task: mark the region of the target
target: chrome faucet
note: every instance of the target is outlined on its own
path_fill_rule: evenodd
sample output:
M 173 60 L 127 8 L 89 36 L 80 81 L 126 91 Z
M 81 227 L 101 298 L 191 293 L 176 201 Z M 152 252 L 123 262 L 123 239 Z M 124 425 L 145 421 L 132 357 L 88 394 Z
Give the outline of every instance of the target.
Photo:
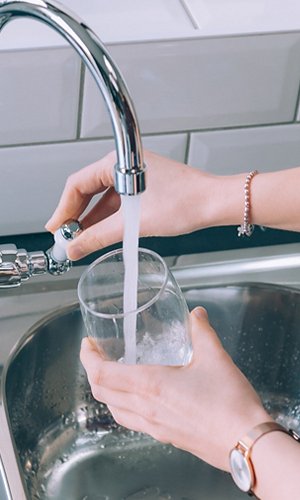
M 0 31 L 10 21 L 16 18 L 32 18 L 45 23 L 53 28 L 63 36 L 76 50 L 94 78 L 103 96 L 111 118 L 116 144 L 117 162 L 115 166 L 115 190 L 122 195 L 137 195 L 145 190 L 145 171 L 139 127 L 133 104 L 122 75 L 106 49 L 95 33 L 82 21 L 69 11 L 57 1 L 35 0 L 0 0 Z M 69 269 L 71 264 L 65 255 L 61 261 L 55 256 L 56 252 L 50 249 L 45 254 L 41 252 L 28 253 L 22 249 L 18 251 L 14 245 L 1 245 L 0 250 L 0 287 L 7 287 L 18 286 L 23 281 L 36 274 L 40 274 L 48 271 L 52 274 L 61 274 Z M 66 232 L 67 237 L 63 234 L 65 239 L 73 238 L 79 230 L 71 221 L 71 230 Z

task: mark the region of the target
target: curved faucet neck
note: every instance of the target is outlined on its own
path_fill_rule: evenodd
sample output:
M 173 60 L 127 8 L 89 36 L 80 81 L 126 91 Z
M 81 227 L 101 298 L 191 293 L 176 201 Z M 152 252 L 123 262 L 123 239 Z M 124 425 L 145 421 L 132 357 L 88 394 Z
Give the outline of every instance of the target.
M 119 70 L 104 46 L 95 33 L 73 14 L 68 11 L 56 1 L 50 2 L 43 0 L 5 0 L 0 2 L 0 31 L 12 19 L 22 17 L 28 17 L 36 19 L 45 23 L 53 28 L 62 35 L 77 52 L 94 78 L 103 96 L 110 115 L 116 143 L 117 163 L 115 170 L 115 189 L 121 194 L 135 195 L 145 190 L 145 167 L 143 163 L 142 145 L 138 123 L 134 107 L 124 80 Z

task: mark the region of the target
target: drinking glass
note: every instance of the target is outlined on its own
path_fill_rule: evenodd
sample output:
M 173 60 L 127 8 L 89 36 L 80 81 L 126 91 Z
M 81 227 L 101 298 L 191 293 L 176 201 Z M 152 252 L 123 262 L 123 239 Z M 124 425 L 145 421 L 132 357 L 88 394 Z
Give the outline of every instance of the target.
M 124 266 L 122 249 L 112 251 L 99 258 L 87 268 L 81 277 L 78 286 L 78 295 L 82 314 L 86 327 L 88 335 L 94 338 L 99 349 L 107 359 L 133 364 L 186 365 L 191 360 L 192 352 L 189 323 L 189 313 L 185 299 L 174 277 L 161 257 L 151 250 L 140 248 L 138 252 L 138 267 L 137 300 L 135 309 L 124 312 Z

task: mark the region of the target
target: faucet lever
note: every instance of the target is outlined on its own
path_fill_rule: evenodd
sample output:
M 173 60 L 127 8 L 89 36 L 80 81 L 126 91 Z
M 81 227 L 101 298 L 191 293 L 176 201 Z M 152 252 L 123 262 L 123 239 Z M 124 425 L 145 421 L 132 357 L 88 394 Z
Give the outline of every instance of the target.
M 68 243 L 76 237 L 83 230 L 79 222 L 75 220 L 69 220 L 64 223 L 54 234 L 55 243 L 46 253 L 48 261 L 48 271 L 50 274 L 57 275 L 63 274 L 69 270 L 72 264 L 71 263 L 67 256 L 67 247 Z

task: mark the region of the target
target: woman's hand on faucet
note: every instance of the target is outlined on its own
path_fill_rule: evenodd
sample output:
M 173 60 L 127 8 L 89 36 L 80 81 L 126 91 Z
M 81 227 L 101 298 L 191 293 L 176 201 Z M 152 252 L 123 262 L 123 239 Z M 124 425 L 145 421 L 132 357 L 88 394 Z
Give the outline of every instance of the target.
M 235 175 L 217 176 L 146 151 L 144 157 L 147 167 L 145 192 L 142 194 L 140 236 L 172 236 L 188 233 L 205 227 L 225 225 L 238 225 L 242 222 L 244 207 L 244 193 L 245 173 Z M 77 260 L 92 252 L 122 240 L 123 234 L 123 224 L 120 197 L 114 190 L 114 166 L 116 162 L 116 153 L 111 153 L 102 159 L 70 176 L 67 181 L 57 208 L 45 227 L 53 233 L 68 219 L 81 219 L 84 231 L 68 245 L 68 254 L 71 260 Z M 300 167 L 276 172 L 261 173 L 254 178 L 251 184 L 251 223 L 263 226 L 300 231 L 299 215 L 300 205 L 298 191 Z M 102 195 L 92 208 L 86 209 L 95 195 Z
M 141 196 L 141 215 L 140 236 L 171 236 L 190 232 L 211 224 L 210 213 L 210 200 L 218 195 L 212 185 L 216 177 L 191 167 L 146 151 L 144 160 L 147 166 L 146 181 L 146 190 Z M 68 247 L 68 255 L 73 260 L 79 259 L 94 251 L 122 240 L 123 232 L 123 221 L 120 206 L 120 196 L 114 191 L 114 166 L 116 162 L 116 153 L 111 153 L 102 159 L 80 170 L 69 177 L 67 181 L 57 208 L 45 227 L 53 233 L 68 219 L 80 219 L 84 230 Z M 85 211 L 95 195 L 102 195 L 89 211 Z

